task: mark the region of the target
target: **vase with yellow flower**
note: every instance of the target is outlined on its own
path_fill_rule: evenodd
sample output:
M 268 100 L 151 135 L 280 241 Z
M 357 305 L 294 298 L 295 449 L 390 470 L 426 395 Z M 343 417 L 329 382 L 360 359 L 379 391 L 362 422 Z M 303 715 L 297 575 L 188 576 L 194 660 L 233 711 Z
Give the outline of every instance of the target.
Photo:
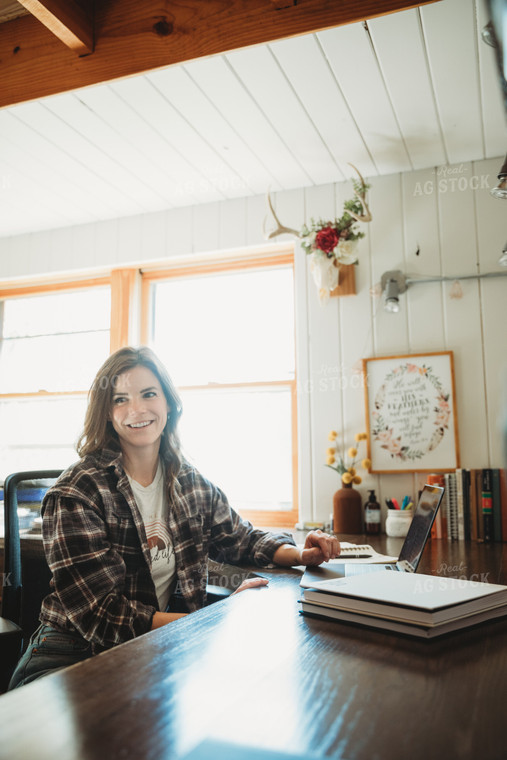
M 360 459 L 358 449 L 362 441 L 367 439 L 367 433 L 359 433 L 355 435 L 356 446 L 351 446 L 346 452 L 344 446 L 339 444 L 337 431 L 332 430 L 327 438 L 334 444 L 327 449 L 327 458 L 326 465 L 337 472 L 340 476 L 342 487 L 336 491 L 333 497 L 333 532 L 354 534 L 361 533 L 363 529 L 362 516 L 362 502 L 360 494 L 353 486 L 362 482 L 362 478 L 357 471 L 358 462 L 364 470 L 368 471 L 371 465 L 370 460 L 366 458 Z

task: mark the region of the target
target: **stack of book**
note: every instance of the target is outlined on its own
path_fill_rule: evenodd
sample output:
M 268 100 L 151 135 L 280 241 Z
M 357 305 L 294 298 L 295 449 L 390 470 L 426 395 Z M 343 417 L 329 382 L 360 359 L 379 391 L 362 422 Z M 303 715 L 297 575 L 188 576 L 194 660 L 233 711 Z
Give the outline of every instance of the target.
M 463 579 L 381 570 L 377 572 L 324 581 L 304 590 L 300 601 L 303 613 L 387 630 L 424 638 L 432 638 L 507 615 L 507 586 L 469 581 Z
M 445 486 L 445 493 L 443 502 L 433 526 L 432 538 L 446 538 L 450 540 L 507 541 L 507 474 L 505 469 L 495 468 L 485 468 L 483 469 L 459 469 L 441 476 L 441 485 Z

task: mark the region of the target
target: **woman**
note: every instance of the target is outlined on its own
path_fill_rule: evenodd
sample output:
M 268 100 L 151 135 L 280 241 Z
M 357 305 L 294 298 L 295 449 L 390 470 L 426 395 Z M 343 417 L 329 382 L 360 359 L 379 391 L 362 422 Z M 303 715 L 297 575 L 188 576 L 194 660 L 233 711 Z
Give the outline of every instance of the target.
M 90 391 L 84 428 L 77 449 L 81 459 L 67 470 L 47 493 L 42 506 L 44 549 L 52 573 L 51 592 L 42 602 L 40 623 L 10 682 L 11 689 L 176 620 L 186 612 L 193 612 L 206 604 L 207 558 L 235 563 L 242 562 L 264 566 L 272 562 L 283 566 L 317 564 L 339 554 L 338 540 L 319 532 L 309 533 L 303 550 L 298 549 L 289 535 L 264 533 L 239 517 L 230 507 L 224 494 L 181 457 L 177 428 L 182 403 L 164 367 L 150 349 L 126 347 L 109 357 L 97 374 Z M 245 581 L 237 591 L 266 584 L 266 579 L 256 578 Z

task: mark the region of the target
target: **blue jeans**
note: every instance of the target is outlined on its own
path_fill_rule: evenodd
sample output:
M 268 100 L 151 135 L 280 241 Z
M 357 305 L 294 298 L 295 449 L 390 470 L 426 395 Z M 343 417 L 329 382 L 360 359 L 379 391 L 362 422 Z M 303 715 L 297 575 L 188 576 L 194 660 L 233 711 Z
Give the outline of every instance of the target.
M 14 689 L 59 669 L 72 665 L 88 658 L 92 655 L 91 646 L 86 640 L 82 639 L 79 635 L 68 632 L 58 631 L 43 623 L 34 633 L 26 650 L 17 665 L 9 684 L 8 690 Z

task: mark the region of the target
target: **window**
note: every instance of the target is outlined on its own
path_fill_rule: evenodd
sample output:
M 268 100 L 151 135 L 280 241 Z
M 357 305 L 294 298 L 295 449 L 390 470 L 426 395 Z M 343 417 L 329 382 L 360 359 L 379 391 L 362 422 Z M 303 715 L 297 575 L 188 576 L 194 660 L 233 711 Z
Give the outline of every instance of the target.
M 108 280 L 96 280 L 86 287 L 69 290 L 36 291 L 30 288 L 2 292 L 0 303 L 0 478 L 4 479 L 9 473 L 21 470 L 65 467 L 77 458 L 74 446 L 83 426 L 87 393 L 97 369 L 109 354 L 111 301 L 110 287 Z
M 143 273 L 143 307 L 146 315 L 144 340 L 154 349 L 168 369 L 181 395 L 184 409 L 180 424 L 183 452 L 199 470 L 226 493 L 231 505 L 243 515 L 262 525 L 293 526 L 297 520 L 296 485 L 296 385 L 295 370 L 293 272 L 292 253 L 274 258 L 224 263 Z

